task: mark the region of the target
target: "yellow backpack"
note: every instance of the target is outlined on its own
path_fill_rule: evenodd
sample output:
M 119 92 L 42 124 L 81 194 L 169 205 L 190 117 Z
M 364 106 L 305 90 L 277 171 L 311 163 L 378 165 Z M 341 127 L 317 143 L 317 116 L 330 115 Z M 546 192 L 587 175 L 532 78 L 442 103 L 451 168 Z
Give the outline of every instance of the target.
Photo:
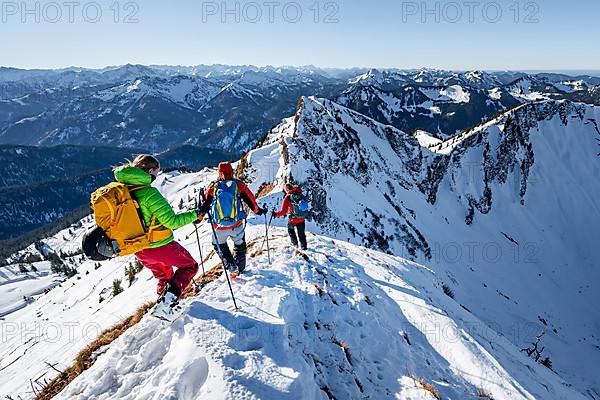
M 113 182 L 96 190 L 91 196 L 91 205 L 96 223 L 107 235 L 111 242 L 116 255 L 121 256 L 133 254 L 148 248 L 151 244 L 152 230 L 147 229 L 140 212 L 138 202 L 130 194 L 147 186 L 130 186 L 117 182 Z

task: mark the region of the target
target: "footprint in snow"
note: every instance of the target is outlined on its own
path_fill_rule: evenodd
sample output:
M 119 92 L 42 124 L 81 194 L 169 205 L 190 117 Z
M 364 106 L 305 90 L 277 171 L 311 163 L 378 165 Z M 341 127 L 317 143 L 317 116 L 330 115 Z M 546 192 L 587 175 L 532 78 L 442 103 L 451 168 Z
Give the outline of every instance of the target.
M 240 370 L 244 368 L 245 366 L 245 358 L 240 355 L 236 353 L 233 353 L 226 356 L 222 359 L 222 362 L 225 367 L 228 367 L 235 370 Z
M 235 351 L 253 351 L 261 349 L 264 345 L 262 337 L 265 332 L 261 332 L 261 328 L 250 321 L 241 321 L 236 327 L 235 332 L 235 336 L 230 340 L 229 344 Z

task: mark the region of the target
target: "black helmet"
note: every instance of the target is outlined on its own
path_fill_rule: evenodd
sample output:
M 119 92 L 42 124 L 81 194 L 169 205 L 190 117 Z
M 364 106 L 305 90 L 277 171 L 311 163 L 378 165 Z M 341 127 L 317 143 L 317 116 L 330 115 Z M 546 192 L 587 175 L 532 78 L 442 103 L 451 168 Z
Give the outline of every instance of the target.
M 90 259 L 96 261 L 103 261 L 112 258 L 115 254 L 110 240 L 105 233 L 100 227 L 97 226 L 91 229 L 90 229 L 83 235 L 82 242 L 82 249 L 84 254 Z

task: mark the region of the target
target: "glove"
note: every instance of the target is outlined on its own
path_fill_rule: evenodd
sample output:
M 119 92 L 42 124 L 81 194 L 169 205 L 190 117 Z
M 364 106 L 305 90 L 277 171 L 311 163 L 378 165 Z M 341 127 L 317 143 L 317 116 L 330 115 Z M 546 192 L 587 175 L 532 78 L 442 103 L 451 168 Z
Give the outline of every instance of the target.
M 197 218 L 193 223 L 197 225 L 201 223 L 203 221 L 203 217 L 204 217 L 202 213 L 201 213 L 199 209 L 196 210 L 197 216 Z
M 271 218 L 278 218 L 275 211 L 273 211 L 275 210 L 271 211 Z
M 266 207 L 262 207 L 264 208 L 259 208 L 257 212 L 256 211 L 256 215 L 261 216 L 261 215 L 265 215 L 268 211 Z

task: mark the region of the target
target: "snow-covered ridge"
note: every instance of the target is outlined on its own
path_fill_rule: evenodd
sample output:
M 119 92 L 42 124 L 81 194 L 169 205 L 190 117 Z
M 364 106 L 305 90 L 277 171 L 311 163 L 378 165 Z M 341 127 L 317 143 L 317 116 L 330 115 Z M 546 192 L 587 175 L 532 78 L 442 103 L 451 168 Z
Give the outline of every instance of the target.
M 223 279 L 208 286 L 199 298 L 189 301 L 189 313 L 169 329 L 161 329 L 159 322 L 146 318 L 100 354 L 95 365 L 72 383 L 58 398 L 73 399 L 193 399 L 199 396 L 226 398 L 228 394 L 259 398 L 322 399 L 326 391 L 338 398 L 434 398 L 414 380 L 423 377 L 445 398 L 475 398 L 475 393 L 483 391 L 499 399 L 535 399 L 539 398 L 574 399 L 582 397 L 560 382 L 555 375 L 526 357 L 504 337 L 494 335 L 492 330 L 445 294 L 441 287 L 443 276 L 418 264 L 353 245 L 314 235 L 309 236 L 312 260 L 310 264 L 292 259 L 284 228 L 272 228 L 273 266 L 266 266 L 264 253 L 251 260 L 249 273 L 233 285 L 243 311 L 233 313 L 227 287 Z M 86 262 L 80 272 L 81 280 L 74 278 L 65 285 L 74 301 L 67 303 L 60 287 L 39 299 L 40 312 L 52 322 L 66 314 L 83 324 L 87 317 L 104 324 L 100 315 L 124 316 L 142 302 L 151 298 L 153 279 L 145 272 L 121 295 L 104 301 L 101 313 L 81 314 L 95 302 L 101 286 L 122 274 L 122 267 L 109 261 L 89 275 L 85 275 Z M 34 357 L 49 377 L 53 372 L 40 363 L 47 359 L 57 367 L 66 366 L 80 343 L 69 343 L 70 352 L 56 352 L 57 344 L 49 344 L 39 337 L 34 348 L 45 345 L 46 351 L 28 352 L 3 371 L 9 374 Z M 214 172 L 207 171 L 203 178 L 188 174 L 165 176 L 156 183 L 175 205 L 192 194 L 198 183 L 204 184 Z M 248 227 L 248 241 L 260 243 L 263 235 L 262 219 L 252 219 Z M 187 228 L 177 234 L 183 244 L 197 257 L 194 235 Z M 277 142 L 266 141 L 265 147 L 252 153 L 249 160 L 267 160 Z M 209 231 L 204 225 L 200 232 L 201 242 L 209 243 Z M 11 380 L 12 394 L 21 377 L 18 373 Z M 50 244 L 57 248 L 65 245 L 58 239 Z M 20 321 L 26 322 L 32 315 L 24 312 Z M 294 127 L 294 120 L 287 120 L 284 127 Z M 305 102 L 305 112 L 316 106 Z M 278 193 L 265 200 L 273 202 Z M 22 380 L 24 391 L 29 382 Z M 206 267 L 214 266 L 214 258 Z M 55 314 L 47 314 L 55 306 Z M 385 341 L 373 340 L 385 336 Z
M 594 193 L 599 193 L 597 149 L 600 114 L 598 107 L 568 102 L 548 101 L 520 106 L 430 149 L 423 148 L 415 138 L 324 99 L 304 98 L 294 120 L 287 120 L 273 130 L 262 148 L 249 153 L 248 169 L 273 171 L 268 174 L 256 174 L 255 188 L 274 181 L 275 193 L 289 175 L 309 190 L 319 231 L 337 238 L 409 257 L 434 268 L 463 300 L 462 304 L 501 333 L 509 335 L 516 346 L 523 348 L 531 344 L 522 336 L 507 333 L 517 324 L 526 324 L 532 332 L 544 332 L 545 351 L 554 361 L 555 370 L 583 393 L 598 391 L 598 380 L 588 372 L 600 355 L 600 341 L 594 328 L 600 319 L 598 312 L 592 305 L 600 301 L 591 284 L 599 278 L 594 262 L 599 256 L 592 238 L 600 234 L 600 211 L 600 205 Z M 554 295 L 558 289 L 562 293 L 560 301 Z M 532 283 L 536 286 L 535 295 L 530 291 Z
M 358 398 L 369 394 L 378 398 L 428 398 L 429 394 L 414 379 L 424 377 L 444 395 L 473 394 L 479 389 L 496 394 L 497 398 L 511 398 L 524 390 L 531 390 L 530 399 L 542 386 L 538 384 L 523 386 L 510 377 L 515 364 L 500 366 L 488 352 L 470 344 L 482 334 L 465 337 L 463 345 L 464 357 L 458 358 L 445 341 L 427 329 L 442 324 L 457 333 L 463 323 L 453 317 L 453 312 L 465 318 L 466 312 L 444 295 L 432 271 L 411 262 L 322 237 L 310 235 L 312 264 L 293 260 L 284 229 L 272 228 L 272 246 L 275 250 L 273 267 L 267 267 L 264 252 L 250 263 L 249 274 L 233 284 L 243 312 L 232 312 L 228 289 L 223 279 L 208 286 L 199 298 L 190 301 L 188 315 L 169 329 L 162 329 L 160 322 L 147 318 L 99 354 L 96 364 L 71 384 L 58 398 L 73 399 L 162 399 L 167 398 L 194 399 L 202 394 L 217 399 L 233 393 L 262 398 L 321 399 L 326 390 L 338 398 Z M 79 273 L 19 311 L 11 313 L 4 322 L 1 371 L 6 378 L 0 388 L 0 394 L 28 398 L 31 380 L 37 385 L 68 366 L 75 354 L 102 330 L 132 313 L 141 304 L 153 298 L 154 279 L 144 270 L 122 294 L 113 297 L 109 289 L 115 279 L 125 280 L 123 269 L 131 259 L 119 259 L 97 264 L 74 257 Z M 162 176 L 156 183 L 175 207 L 182 201 L 188 205 L 199 184 L 205 185 L 214 175 L 214 170 L 207 170 L 199 175 L 174 173 Z M 47 240 L 43 251 L 72 253 L 78 249 L 80 235 L 91 222 L 87 217 L 81 227 L 70 228 Z M 248 241 L 256 246 L 261 242 L 263 231 L 262 220 L 252 219 L 248 227 Z M 197 247 L 189 228 L 176 233 L 179 240 L 198 258 Z M 516 352 L 505 340 L 499 338 L 501 360 Z M 201 226 L 200 236 L 206 254 L 209 247 L 210 232 L 207 226 Z M 447 359 L 455 366 L 454 370 L 440 369 L 437 365 Z M 544 373 L 542 368 L 524 358 L 525 363 Z M 386 342 L 374 343 L 373 337 L 387 337 Z M 564 389 L 552 387 L 551 381 L 544 384 L 561 393 Z M 211 268 L 216 261 L 214 257 L 204 268 Z M 538 382 L 526 375 L 522 381 Z M 431 360 L 429 352 L 440 353 Z M 405 365 L 405 371 L 398 371 L 398 365 Z M 471 371 L 474 361 L 478 372 Z M 33 245 L 27 252 L 36 253 Z
M 469 92 L 464 90 L 464 88 L 459 85 L 452 85 L 441 89 L 425 88 L 421 90 L 424 94 L 432 100 L 443 101 L 452 101 L 458 103 L 469 103 L 470 99 L 470 95 Z
M 170 328 L 163 328 L 161 322 L 147 317 L 100 353 L 93 367 L 81 375 L 55 398 L 62 399 L 195 399 L 199 397 L 218 399 L 229 397 L 267 399 L 324 399 L 329 394 L 336 398 L 434 399 L 418 382 L 419 378 L 432 385 L 443 398 L 475 398 L 476 392 L 488 393 L 498 399 L 584 398 L 565 386 L 551 373 L 525 356 L 505 338 L 490 334 L 489 329 L 443 292 L 438 275 L 429 269 L 406 260 L 316 235 L 309 235 L 311 262 L 292 258 L 284 227 L 273 227 L 272 231 L 273 265 L 267 265 L 265 253 L 250 259 L 249 272 L 234 282 L 234 290 L 242 310 L 234 313 L 228 289 L 223 277 L 205 288 L 199 297 L 186 301 L 188 313 Z M 151 297 L 154 280 L 145 271 L 121 294 L 96 305 L 99 287 L 122 274 L 121 266 L 110 261 L 86 274 L 88 261 L 81 266 L 79 279 L 73 278 L 31 305 L 50 322 L 62 327 L 64 315 L 69 315 L 73 321 L 75 342 L 66 340 L 66 333 L 59 342 L 36 336 L 33 341 L 10 340 L 12 344 L 22 343 L 3 358 L 2 373 L 11 378 L 0 389 L 2 394 L 25 394 L 32 379 L 43 373 L 49 379 L 56 372 L 42 363 L 47 361 L 57 368 L 64 368 L 82 343 L 80 327 L 87 326 L 90 337 L 107 317 L 122 318 Z M 185 190 L 193 190 L 200 181 L 192 174 L 163 176 L 158 183 L 174 204 Z M 252 219 L 248 227 L 247 240 L 259 247 L 264 232 L 261 219 Z M 197 257 L 194 235 L 186 228 L 178 233 L 179 240 Z M 16 321 L 33 326 L 32 313 L 23 312 Z M 204 225 L 200 232 L 201 242 L 208 243 L 210 234 Z M 57 239 L 49 242 L 55 249 L 68 244 Z M 214 265 L 214 258 L 205 267 Z
M 265 253 L 251 261 L 249 272 L 233 283 L 242 311 L 234 312 L 224 278 L 209 285 L 198 298 L 186 301 L 188 313 L 170 328 L 163 329 L 160 322 L 147 317 L 115 342 L 98 360 L 94 366 L 71 383 L 57 399 L 194 399 L 198 398 L 225 399 L 234 394 L 237 398 L 278 399 L 322 399 L 328 396 L 340 399 L 376 398 L 381 399 L 434 399 L 415 380 L 421 377 L 434 386 L 443 398 L 474 398 L 478 391 L 488 393 L 497 399 L 584 398 L 577 393 L 565 387 L 549 372 L 524 356 L 505 339 L 467 328 L 482 324 L 437 288 L 435 274 L 422 266 L 349 244 L 310 235 L 311 262 L 293 259 L 282 228 L 274 228 L 273 233 L 274 258 L 271 267 L 265 263 Z M 250 226 L 248 237 L 260 237 L 262 232 L 259 226 Z

